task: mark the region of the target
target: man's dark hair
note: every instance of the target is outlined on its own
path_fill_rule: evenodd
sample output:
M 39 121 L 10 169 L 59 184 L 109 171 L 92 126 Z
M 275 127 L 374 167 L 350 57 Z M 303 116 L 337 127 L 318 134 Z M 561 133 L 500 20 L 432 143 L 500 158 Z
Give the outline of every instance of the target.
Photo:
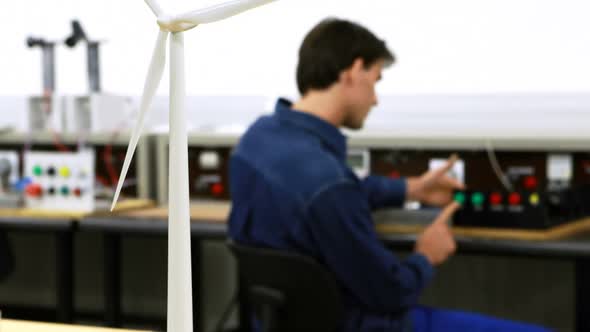
M 340 19 L 330 18 L 322 21 L 307 34 L 299 50 L 299 60 L 297 68 L 297 83 L 299 91 L 303 96 L 311 89 L 324 90 L 337 81 L 341 72 L 352 65 L 357 58 L 361 58 L 367 68 L 380 60 L 385 60 L 388 65 L 395 61 L 395 57 L 388 49 L 384 41 L 378 38 L 367 29 L 355 23 Z

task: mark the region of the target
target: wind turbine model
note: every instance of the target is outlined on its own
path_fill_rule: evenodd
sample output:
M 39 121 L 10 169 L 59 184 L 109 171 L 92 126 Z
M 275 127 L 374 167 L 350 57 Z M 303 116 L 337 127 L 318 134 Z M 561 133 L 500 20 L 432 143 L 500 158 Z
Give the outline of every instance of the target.
M 245 11 L 276 0 L 235 0 L 174 16 L 166 15 L 155 0 L 144 0 L 157 17 L 160 29 L 150 63 L 141 101 L 138 120 L 133 130 L 111 208 L 111 212 L 116 204 L 132 158 L 144 125 L 145 116 L 161 79 L 166 60 L 165 44 L 169 33 L 171 33 L 170 48 L 170 91 L 169 132 L 169 191 L 168 248 L 168 287 L 167 310 L 167 332 L 192 332 L 192 306 L 189 191 L 188 168 L 188 154 L 185 107 L 184 44 L 182 32 L 193 28 L 200 24 L 210 23 L 225 19 Z

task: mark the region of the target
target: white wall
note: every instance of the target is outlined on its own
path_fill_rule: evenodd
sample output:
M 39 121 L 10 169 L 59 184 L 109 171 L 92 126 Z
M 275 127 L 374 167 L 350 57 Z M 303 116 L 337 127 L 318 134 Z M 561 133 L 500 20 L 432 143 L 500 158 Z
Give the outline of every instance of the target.
M 295 94 L 294 71 L 297 48 L 305 32 L 323 17 L 334 15 L 359 21 L 387 40 L 399 59 L 398 65 L 388 72 L 380 87 L 381 94 L 428 93 L 563 92 L 590 91 L 590 39 L 589 2 L 585 0 L 411 0 L 281 0 L 268 6 L 215 25 L 199 27 L 186 34 L 188 78 L 188 94 L 241 94 L 258 95 Z M 62 40 L 69 32 L 70 18 L 79 18 L 91 38 L 106 40 L 102 50 L 103 89 L 107 91 L 128 95 L 139 95 L 157 29 L 151 13 L 142 0 L 20 0 L 3 2 L 0 12 L 2 52 L 0 59 L 0 95 L 15 95 L 37 93 L 41 87 L 39 51 L 27 50 L 23 41 L 30 34 Z M 84 93 L 87 89 L 85 66 L 85 51 L 82 47 L 72 50 L 61 47 L 58 51 L 57 88 L 64 93 Z M 220 1 L 160 0 L 167 8 L 189 9 Z M 166 77 L 159 92 L 167 94 Z
M 450 129 L 483 125 L 498 129 L 507 125 L 537 128 L 546 126 L 564 128 L 571 123 L 583 130 L 590 121 L 590 20 L 586 19 L 590 4 L 587 0 L 411 0 L 280 0 L 275 3 L 213 25 L 204 25 L 186 33 L 187 95 L 204 97 L 188 99 L 187 104 L 192 127 L 231 122 L 247 123 L 268 109 L 269 96 L 297 95 L 294 76 L 297 49 L 305 33 L 322 18 L 332 16 L 348 18 L 362 23 L 386 40 L 398 58 L 398 64 L 388 71 L 378 88 L 382 101 L 368 121 L 368 127 L 417 128 L 423 130 L 445 126 Z M 11 125 L 21 129 L 26 122 L 25 97 L 41 90 L 40 50 L 26 49 L 25 40 L 29 34 L 61 41 L 70 33 L 70 19 L 79 18 L 91 39 L 105 40 L 101 52 L 103 91 L 137 97 L 140 93 L 157 30 L 155 19 L 142 0 L 27 0 L 11 1 L 5 0 L 0 11 L 0 97 L 0 126 Z M 80 46 L 73 50 L 62 46 L 57 49 L 57 89 L 60 94 L 81 94 L 87 91 L 85 49 Z M 150 122 L 152 126 L 167 123 L 166 98 L 168 86 L 166 74 L 161 85 Z M 171 11 L 181 11 L 219 2 L 219 0 L 159 0 Z M 515 112 L 519 112 L 518 121 L 513 121 Z

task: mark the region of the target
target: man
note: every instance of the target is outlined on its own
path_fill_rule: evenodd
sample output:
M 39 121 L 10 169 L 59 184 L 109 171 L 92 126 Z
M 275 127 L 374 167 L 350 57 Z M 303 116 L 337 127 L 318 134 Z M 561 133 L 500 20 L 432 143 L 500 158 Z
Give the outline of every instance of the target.
M 455 251 L 456 246 L 447 222 L 459 205 L 451 203 L 453 189 L 462 189 L 464 185 L 446 176 L 457 157 L 452 156 L 444 167 L 426 173 L 419 177 L 395 180 L 374 176 L 359 180 L 346 164 L 346 138 L 339 131 L 340 127 L 360 129 L 371 108 L 376 104 L 375 85 L 381 78 L 382 69 L 393 63 L 395 59 L 383 42 L 362 26 L 343 20 L 329 19 L 314 27 L 305 38 L 300 49 L 296 83 L 303 98 L 293 104 L 283 99 L 279 100 L 274 115 L 259 118 L 244 135 L 231 158 L 230 169 L 231 194 L 233 203 L 229 224 L 229 234 L 233 240 L 244 245 L 275 248 L 313 257 L 333 273 L 340 284 L 345 301 L 346 313 L 338 331 L 356 332 L 381 331 L 484 331 L 536 331 L 540 328 L 468 314 L 416 307 L 420 296 L 433 276 L 433 267 L 442 263 Z M 376 235 L 371 215 L 374 209 L 400 205 L 407 199 L 416 200 L 445 208 L 418 238 L 413 254 L 402 260 L 386 249 Z

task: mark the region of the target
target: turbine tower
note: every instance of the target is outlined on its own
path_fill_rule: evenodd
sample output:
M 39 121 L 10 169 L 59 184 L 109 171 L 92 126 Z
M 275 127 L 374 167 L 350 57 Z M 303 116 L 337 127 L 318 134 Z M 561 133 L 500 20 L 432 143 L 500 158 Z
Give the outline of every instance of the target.
M 166 43 L 169 33 L 171 36 L 169 45 L 170 59 L 170 87 L 169 134 L 169 168 L 168 267 L 167 332 L 193 332 L 192 307 L 190 221 L 188 166 L 188 151 L 186 125 L 185 96 L 185 80 L 183 32 L 199 25 L 219 21 L 256 7 L 269 3 L 276 0 L 235 0 L 176 15 L 167 15 L 155 0 L 144 0 L 156 16 L 160 29 L 153 52 L 145 83 L 137 122 L 133 130 L 111 208 L 111 212 L 116 204 L 137 144 L 142 132 L 146 115 L 161 79 L 166 61 Z

